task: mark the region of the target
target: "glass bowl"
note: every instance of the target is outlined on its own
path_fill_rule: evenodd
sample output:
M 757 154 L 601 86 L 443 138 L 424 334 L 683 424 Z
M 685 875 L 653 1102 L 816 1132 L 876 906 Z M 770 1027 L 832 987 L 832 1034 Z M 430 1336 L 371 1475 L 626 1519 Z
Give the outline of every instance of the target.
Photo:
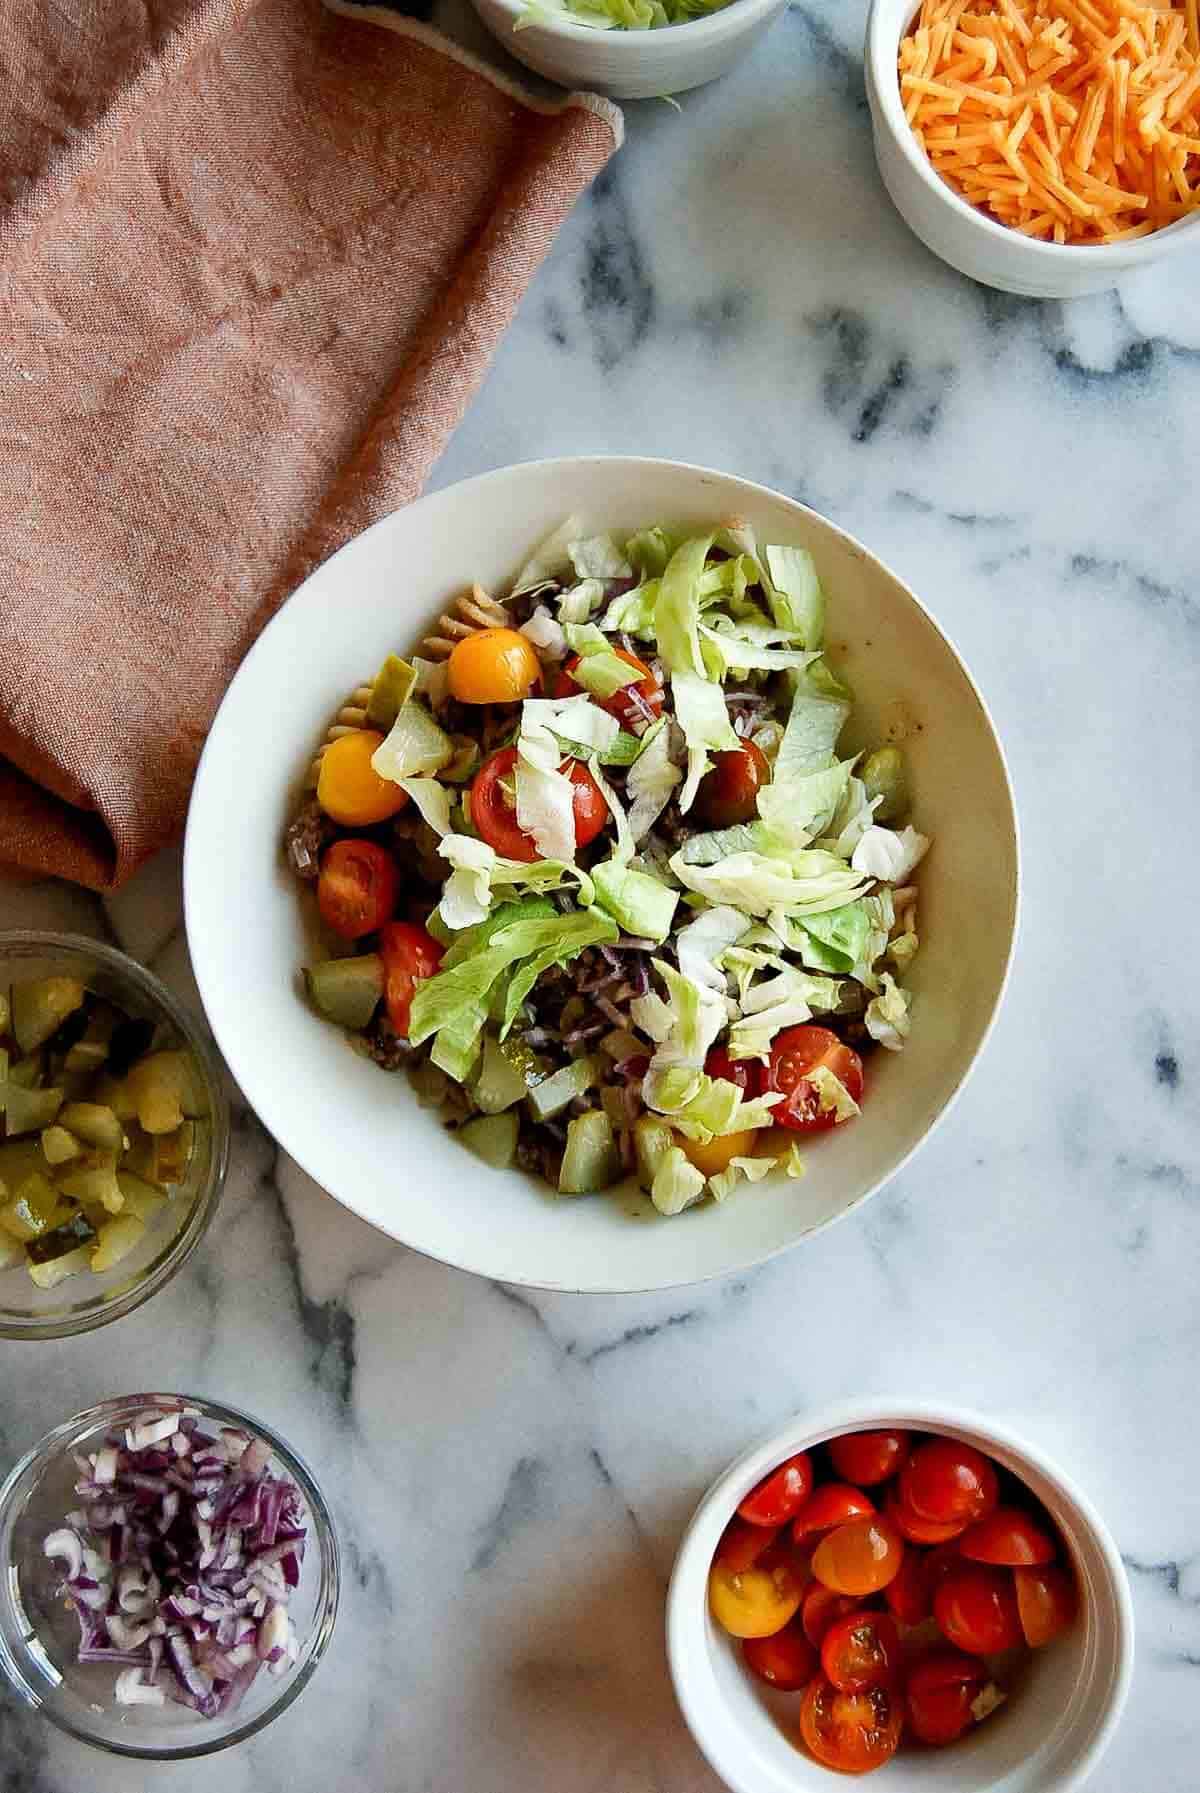
M 52 1289 L 39 1289 L 22 1264 L 0 1271 L 0 1337 L 51 1338 L 83 1332 L 130 1312 L 162 1287 L 176 1272 L 203 1235 L 215 1211 L 224 1183 L 229 1145 L 229 1115 L 220 1066 L 212 1047 L 195 1020 L 157 978 L 119 951 L 82 936 L 31 931 L 0 931 L 0 987 L 19 978 L 76 975 L 92 993 L 109 998 L 129 1016 L 154 1023 L 153 1047 L 185 1047 L 195 1059 L 206 1094 L 207 1117 L 196 1126 L 195 1144 L 184 1180 L 132 1252 L 106 1272 L 69 1276 Z
M 193 1396 L 141 1393 L 102 1402 L 58 1426 L 20 1459 L 0 1490 L 0 1665 L 19 1697 L 74 1737 L 114 1754 L 152 1760 L 180 1760 L 209 1754 L 251 1737 L 287 1708 L 309 1682 L 329 1642 L 337 1611 L 340 1581 L 338 1546 L 329 1510 L 307 1466 L 269 1426 L 242 1412 Z M 79 1629 L 74 1611 L 58 1594 L 62 1564 L 46 1558 L 42 1542 L 80 1502 L 73 1488 L 80 1474 L 72 1453 L 100 1447 L 109 1432 L 130 1424 L 151 1409 L 187 1408 L 205 1428 L 237 1427 L 264 1441 L 270 1448 L 269 1472 L 288 1476 L 298 1486 L 306 1511 L 307 1542 L 301 1577 L 287 1608 L 296 1630 L 299 1651 L 290 1671 L 277 1678 L 267 1671 L 257 1674 L 237 1709 L 210 1719 L 169 1700 L 162 1706 L 117 1706 L 113 1697 L 115 1667 L 76 1663 Z

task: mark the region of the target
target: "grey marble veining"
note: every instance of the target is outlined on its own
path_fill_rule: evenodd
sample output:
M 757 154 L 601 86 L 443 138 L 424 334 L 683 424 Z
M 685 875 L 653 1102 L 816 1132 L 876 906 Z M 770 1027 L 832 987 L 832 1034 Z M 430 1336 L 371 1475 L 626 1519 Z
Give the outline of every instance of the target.
M 307 1793 L 352 1786 L 397 1793 L 716 1793 L 673 1708 L 661 1646 L 661 1603 L 676 1540 L 704 1484 L 753 1436 L 795 1411 L 870 1393 L 961 1399 L 1024 1427 L 1079 1476 L 1111 1523 L 1129 1565 L 1139 1617 L 1138 1664 L 1126 1720 L 1092 1784 L 1099 1793 L 1194 1793 L 1200 1744 L 1200 1575 L 1198 997 L 1192 922 L 1200 878 L 1196 734 L 1200 691 L 1200 260 L 1130 277 L 1119 292 L 1063 305 L 989 294 L 934 262 L 893 214 L 874 172 L 861 85 L 862 5 L 791 5 L 740 72 L 682 102 L 628 105 L 626 146 L 567 223 L 433 483 L 516 459 L 571 452 L 642 451 L 722 465 L 801 497 L 867 540 L 929 603 L 976 671 L 1010 753 L 1024 830 L 1026 910 L 1011 994 L 976 1079 L 937 1138 L 863 1213 L 750 1276 L 659 1297 L 574 1298 L 518 1292 L 442 1269 L 383 1238 L 325 1198 L 239 1104 L 230 1185 L 211 1235 L 175 1284 L 141 1312 L 89 1338 L 6 1352 L 0 1442 L 6 1460 L 67 1411 L 150 1380 L 241 1401 L 272 1419 L 313 1462 L 333 1502 L 347 1553 L 346 1599 L 330 1656 L 301 1702 L 251 1746 L 196 1766 L 139 1772 L 79 1748 L 0 1700 L 1 1793 L 115 1793 L 159 1783 L 181 1793 Z M 116 939 L 195 999 L 180 923 L 177 854 L 168 853 L 111 902 L 51 885 L 0 888 L 0 925 L 64 925 Z M 478 49 L 487 43 L 456 3 L 435 17 Z

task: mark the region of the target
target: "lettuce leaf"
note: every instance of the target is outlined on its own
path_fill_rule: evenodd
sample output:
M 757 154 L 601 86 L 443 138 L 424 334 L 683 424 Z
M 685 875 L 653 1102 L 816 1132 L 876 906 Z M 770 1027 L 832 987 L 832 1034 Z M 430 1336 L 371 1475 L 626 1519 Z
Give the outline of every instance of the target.
M 520 888 L 531 894 L 548 892 L 576 883 L 581 905 L 589 907 L 596 901 L 592 878 L 579 867 L 557 860 L 514 861 L 497 855 L 488 844 L 472 836 L 451 833 L 439 844 L 439 851 L 453 869 L 444 886 L 438 912 L 446 927 L 457 932 L 474 927 L 486 918 L 497 887 Z
M 699 583 L 704 570 L 706 555 L 713 541 L 712 534 L 687 540 L 674 553 L 661 579 L 655 610 L 654 624 L 659 653 L 671 674 L 691 673 L 701 680 L 706 677 L 698 630 L 700 613 Z
M 719 964 L 726 949 L 735 943 L 746 931 L 749 924 L 746 916 L 738 908 L 719 906 L 702 911 L 696 919 L 678 931 L 675 942 L 680 973 L 687 979 L 723 994 L 726 986 L 726 977 Z
M 599 580 L 624 579 L 632 574 L 632 567 L 611 535 L 602 534 L 591 537 L 573 540 L 568 547 L 568 556 L 578 578 Z
M 870 923 L 864 899 L 817 915 L 798 916 L 790 926 L 789 942 L 807 965 L 814 969 L 840 975 L 850 974 L 862 958 L 868 942 Z
M 758 810 L 760 818 L 777 838 L 797 846 L 803 846 L 816 839 L 829 824 L 841 801 L 850 775 L 852 761 L 837 762 L 822 770 L 798 774 L 789 771 L 786 765 L 781 768 L 778 757 L 771 782 L 761 787 L 758 794 Z
M 655 636 L 655 618 L 661 581 L 656 577 L 612 599 L 599 623 L 600 628 L 607 633 L 623 631 L 641 639 L 653 640 Z
M 667 990 L 666 1003 L 670 1011 L 670 1030 L 658 1044 L 643 1082 L 643 1097 L 647 1106 L 667 1114 L 681 1109 L 702 1089 L 704 1057 L 726 1024 L 727 1012 L 724 999 L 705 987 L 694 984 L 662 959 L 652 961 Z
M 451 796 L 446 787 L 435 779 L 407 777 L 395 780 L 409 795 L 425 822 L 441 836 L 449 834 L 451 826 L 450 812 L 451 806 Z
M 564 631 L 567 642 L 573 652 L 581 658 L 572 675 L 576 683 L 582 686 L 592 695 L 602 700 L 609 698 L 619 690 L 638 681 L 640 674 L 617 654 L 600 629 L 595 624 L 588 623 L 580 625 L 568 624 Z
M 873 823 L 865 831 L 854 850 L 851 860 L 852 868 L 866 875 L 892 884 L 902 882 L 922 859 L 930 844 L 930 840 L 908 825 L 899 833 Z
M 654 526 L 638 532 L 625 543 L 625 555 L 642 578 L 662 576 L 677 545 L 660 526 Z
M 683 775 L 671 758 L 671 727 L 666 719 L 660 719 L 642 738 L 642 748 L 626 777 L 626 793 L 631 800 L 628 818 L 630 832 L 635 845 L 642 839 L 658 819 Z
M 712 624 L 702 623 L 699 628 L 702 651 L 713 676 L 722 680 L 732 671 L 803 669 L 816 657 L 805 649 L 773 645 L 770 637 L 778 637 L 780 632 L 761 625 L 746 623 L 738 624 L 718 615 Z
M 684 669 L 673 673 L 671 679 L 676 711 L 676 719 L 683 732 L 688 752 L 688 770 L 679 801 L 681 812 L 686 813 L 690 808 L 700 781 L 711 764 L 707 750 L 724 751 L 738 748 L 739 741 L 730 721 L 722 688 L 694 671 Z
M 869 1003 L 864 1018 L 866 1027 L 872 1038 L 889 1050 L 900 1051 L 910 1031 L 910 998 L 907 992 L 898 985 L 886 970 L 881 976 L 882 992 Z
M 424 704 L 410 699 L 399 711 L 390 731 L 372 756 L 372 767 L 382 777 L 397 783 L 403 778 L 424 776 L 437 771 L 454 757 L 455 748 L 448 734 L 437 724 Z
M 737 1184 L 742 1179 L 757 1183 L 775 1168 L 773 1160 L 766 1156 L 734 1156 L 725 1170 L 708 1178 L 708 1190 L 718 1203 L 724 1202 Z
M 762 552 L 769 578 L 767 597 L 776 621 L 798 632 L 805 646 L 811 649 L 820 649 L 824 632 L 825 599 L 812 556 L 807 550 L 795 547 L 768 545 Z
M 616 719 L 591 701 L 587 694 L 582 692 L 563 699 L 527 699 L 522 707 L 521 733 L 546 730 L 575 747 L 603 755 L 613 748 L 621 731 Z
M 550 582 L 560 580 L 572 571 L 568 545 L 579 537 L 581 526 L 579 517 L 569 516 L 553 532 L 537 545 L 519 572 L 512 588 L 512 596 L 517 596 Z
M 614 858 L 595 866 L 592 873 L 598 903 L 611 915 L 625 933 L 659 943 L 669 936 L 679 896 L 659 880 L 643 872 L 632 869 Z
M 823 1113 L 833 1112 L 837 1123 L 853 1118 L 860 1112 L 859 1106 L 836 1074 L 826 1066 L 820 1064 L 807 1074 L 807 1080 L 817 1092 L 819 1111 Z
M 557 662 L 564 659 L 567 649 L 562 623 L 553 617 L 544 605 L 538 605 L 524 624 L 520 628 L 519 632 L 528 639 L 542 658 Z
M 650 1189 L 651 1199 L 656 1209 L 666 1216 L 676 1215 L 704 1196 L 706 1189 L 706 1178 L 689 1160 L 679 1146 L 670 1146 L 660 1159 Z
M 850 712 L 849 700 L 828 695 L 817 689 L 812 678 L 813 665 L 792 676 L 795 689 L 791 709 L 775 761 L 773 780 L 784 783 L 832 766 L 837 739 Z
M 563 592 L 558 601 L 558 620 L 564 627 L 568 624 L 579 625 L 585 624 L 604 599 L 604 585 L 600 580 L 585 579 Z
M 776 908 L 798 914 L 816 914 L 843 906 L 864 894 L 864 881 L 841 861 L 819 850 L 790 852 L 784 857 L 770 857 L 758 852 L 736 852 L 709 866 L 689 865 L 680 851 L 670 861 L 670 868 L 681 884 L 715 904 L 730 904 L 753 916 L 768 916 Z

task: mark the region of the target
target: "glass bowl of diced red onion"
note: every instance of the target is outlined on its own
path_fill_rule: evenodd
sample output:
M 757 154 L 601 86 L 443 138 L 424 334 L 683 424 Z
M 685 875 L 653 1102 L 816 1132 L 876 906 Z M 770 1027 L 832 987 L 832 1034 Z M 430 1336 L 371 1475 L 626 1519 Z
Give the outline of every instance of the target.
M 286 1709 L 310 1681 L 330 1640 L 339 1601 L 339 1551 L 330 1513 L 310 1470 L 282 1438 L 259 1420 L 205 1399 L 175 1394 L 138 1394 L 102 1402 L 54 1429 L 16 1464 L 0 1491 L 0 1665 L 18 1696 L 73 1736 L 116 1754 L 163 1761 L 203 1756 L 250 1737 Z

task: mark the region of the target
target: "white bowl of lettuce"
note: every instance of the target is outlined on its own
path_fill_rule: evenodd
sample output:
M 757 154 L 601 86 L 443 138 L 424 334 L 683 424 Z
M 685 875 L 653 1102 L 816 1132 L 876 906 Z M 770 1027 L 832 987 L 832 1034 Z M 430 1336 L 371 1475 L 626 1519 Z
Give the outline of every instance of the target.
M 567 87 L 582 88 L 618 99 L 651 98 L 679 93 L 722 76 L 746 54 L 758 36 L 783 9 L 786 0 L 472 0 L 479 17 L 508 52 L 531 69 Z
M 587 1293 L 663 1289 L 745 1269 L 794 1244 L 856 1206 L 900 1169 L 947 1111 L 981 1051 L 1003 993 L 1016 934 L 1019 842 L 1005 759 L 981 696 L 948 639 L 908 589 L 859 544 L 802 505 L 734 477 L 665 461 L 611 457 L 528 463 L 488 474 L 419 501 L 357 537 L 312 576 L 268 627 L 241 667 L 215 720 L 196 781 L 185 851 L 186 916 L 193 963 L 210 1022 L 238 1083 L 280 1145 L 345 1206 L 401 1242 L 469 1271 L 517 1284 Z M 804 550 L 822 586 L 828 626 L 823 663 L 853 691 L 853 705 L 835 746 L 842 761 L 885 742 L 903 745 L 917 826 L 933 843 L 918 869 L 921 950 L 903 968 L 909 1003 L 902 1049 L 871 1054 L 861 1112 L 827 1132 L 798 1137 L 804 1175 L 779 1170 L 671 1215 L 658 1212 L 633 1179 L 597 1194 L 565 1197 L 522 1170 L 484 1167 L 400 1076 L 388 1078 L 301 999 L 297 974 L 312 945 L 279 846 L 316 739 L 341 697 L 390 654 L 412 650 L 444 607 L 474 582 L 505 593 L 533 546 L 573 514 L 620 543 L 653 524 L 683 538 L 736 522 L 762 542 Z

